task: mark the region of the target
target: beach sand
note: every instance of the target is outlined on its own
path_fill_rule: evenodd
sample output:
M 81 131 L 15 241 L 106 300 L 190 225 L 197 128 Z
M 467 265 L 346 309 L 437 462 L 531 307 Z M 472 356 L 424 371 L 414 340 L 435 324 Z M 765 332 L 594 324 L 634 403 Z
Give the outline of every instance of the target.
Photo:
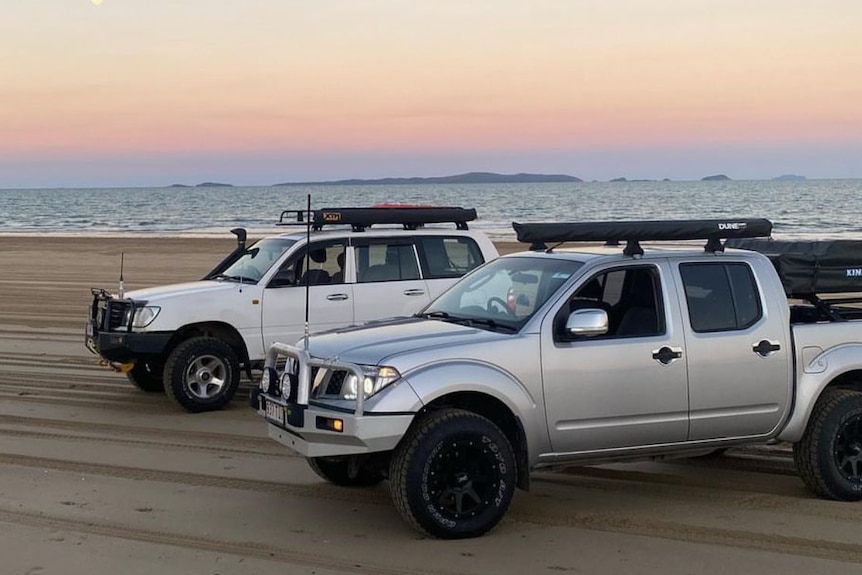
M 579 573 L 720 574 L 848 573 L 862 570 L 862 506 L 813 499 L 796 476 L 785 449 L 733 451 L 727 456 L 686 462 L 642 463 L 535 473 L 530 493 L 519 492 L 506 519 L 485 538 L 447 543 L 421 537 L 401 520 L 390 501 L 387 486 L 354 490 L 327 485 L 316 477 L 303 460 L 267 437 L 264 422 L 243 400 L 250 382 L 245 381 L 234 403 L 222 412 L 189 415 L 160 395 L 136 391 L 121 375 L 105 370 L 83 346 L 83 330 L 91 286 L 116 290 L 122 252 L 126 290 L 199 278 L 235 246 L 231 239 L 0 237 L 0 574 L 190 574 L 351 573 L 488 574 Z M 508 252 L 521 247 L 510 243 L 500 248 Z

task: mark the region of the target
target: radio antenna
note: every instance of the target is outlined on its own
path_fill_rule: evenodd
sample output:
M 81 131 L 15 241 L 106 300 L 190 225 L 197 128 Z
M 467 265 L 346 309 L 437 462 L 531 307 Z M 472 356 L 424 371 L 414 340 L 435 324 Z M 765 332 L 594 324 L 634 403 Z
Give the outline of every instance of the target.
M 123 275 L 124 261 L 124 252 L 121 252 L 121 264 L 120 269 L 119 280 L 118 299 L 124 299 L 124 279 Z
M 311 251 L 311 229 L 312 225 L 311 202 L 311 195 L 307 194 L 307 201 L 306 236 L 306 258 L 305 281 L 305 310 L 304 339 L 304 348 L 306 352 L 308 351 L 309 323 L 310 291 L 310 272 L 311 259 L 310 255 Z

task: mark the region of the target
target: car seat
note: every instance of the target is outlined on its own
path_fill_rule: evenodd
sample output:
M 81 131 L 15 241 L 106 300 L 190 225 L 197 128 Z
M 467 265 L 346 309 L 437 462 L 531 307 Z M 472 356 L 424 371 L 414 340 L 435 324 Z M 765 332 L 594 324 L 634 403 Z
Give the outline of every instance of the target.
M 656 296 L 653 277 L 651 273 L 645 270 L 636 270 L 631 272 L 632 276 L 630 285 L 623 303 L 624 305 L 615 334 L 621 337 L 631 336 L 654 335 L 659 334 L 658 317 L 656 306 Z

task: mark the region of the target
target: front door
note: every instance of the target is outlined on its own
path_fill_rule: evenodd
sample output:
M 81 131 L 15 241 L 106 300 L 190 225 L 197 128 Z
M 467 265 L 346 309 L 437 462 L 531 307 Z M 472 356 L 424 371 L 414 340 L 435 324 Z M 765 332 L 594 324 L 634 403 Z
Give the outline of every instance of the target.
M 552 448 L 557 454 L 623 448 L 631 446 L 669 443 L 685 441 L 688 430 L 688 404 L 686 358 L 683 348 L 683 337 L 678 313 L 667 313 L 674 300 L 674 287 L 664 280 L 659 266 L 639 264 L 608 269 L 595 274 L 574 291 L 542 330 L 542 357 L 545 406 Z M 568 336 L 565 332 L 565 321 L 571 311 L 579 308 L 596 308 L 605 310 L 609 318 L 609 332 L 602 336 Z
M 262 341 L 264 353 L 272 342 L 294 344 L 305 334 L 306 299 L 308 299 L 308 317 L 310 333 L 347 326 L 353 323 L 354 307 L 352 286 L 344 281 L 345 240 L 313 242 L 309 251 L 303 248 L 290 255 L 276 273 L 264 291 L 261 309 Z

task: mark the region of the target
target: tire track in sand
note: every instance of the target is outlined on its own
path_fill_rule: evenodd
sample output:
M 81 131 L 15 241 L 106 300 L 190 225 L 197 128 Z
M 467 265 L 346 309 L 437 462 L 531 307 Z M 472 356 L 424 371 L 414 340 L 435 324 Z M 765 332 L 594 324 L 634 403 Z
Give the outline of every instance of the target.
M 229 541 L 183 534 L 135 528 L 91 519 L 78 520 L 32 513 L 0 509 L 0 522 L 11 523 L 33 527 L 71 531 L 154 544 L 159 544 L 195 550 L 224 553 L 247 557 L 261 558 L 276 562 L 342 571 L 347 573 L 391 575 L 413 574 L 426 575 L 458 575 L 459 572 L 448 571 L 411 566 L 402 568 L 372 563 L 361 563 L 351 559 L 320 555 L 319 548 L 313 553 L 299 551 L 266 544 L 244 541 Z

